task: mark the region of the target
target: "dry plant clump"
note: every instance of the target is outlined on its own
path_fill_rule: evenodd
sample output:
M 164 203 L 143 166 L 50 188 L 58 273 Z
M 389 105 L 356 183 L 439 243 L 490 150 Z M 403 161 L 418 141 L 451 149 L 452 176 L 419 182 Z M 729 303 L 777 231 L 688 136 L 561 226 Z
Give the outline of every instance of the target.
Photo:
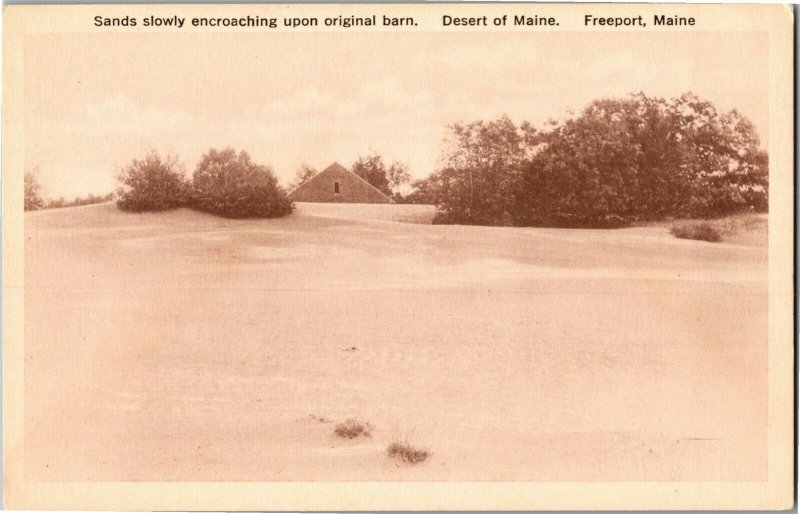
M 349 439 L 353 439 L 357 437 L 371 437 L 371 431 L 373 427 L 368 423 L 363 423 L 354 419 L 348 419 L 341 423 L 337 424 L 334 430 L 335 434 L 339 437 Z
M 387 453 L 390 457 L 412 465 L 421 463 L 427 460 L 431 454 L 427 450 L 416 448 L 407 443 L 394 442 L 387 448 Z
M 677 238 L 699 240 L 713 242 L 718 242 L 750 233 L 766 235 L 768 222 L 767 215 L 762 213 L 741 213 L 717 219 L 697 220 L 686 220 L 673 223 L 669 228 L 671 234 Z
M 709 222 L 705 222 L 687 223 L 689 222 L 676 224 L 670 227 L 670 233 L 676 237 L 682 239 L 700 240 L 710 242 L 718 242 L 722 241 L 722 231 Z

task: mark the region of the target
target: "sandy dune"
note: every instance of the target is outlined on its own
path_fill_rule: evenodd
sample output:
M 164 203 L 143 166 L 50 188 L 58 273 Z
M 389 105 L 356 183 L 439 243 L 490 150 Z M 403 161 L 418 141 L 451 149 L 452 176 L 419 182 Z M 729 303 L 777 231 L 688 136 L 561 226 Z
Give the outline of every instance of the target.
M 347 218 L 343 213 L 301 210 L 283 220 L 229 221 L 184 210 L 158 214 L 123 214 L 110 204 L 25 214 L 26 473 L 35 480 L 760 480 L 766 477 L 766 371 L 767 319 L 766 245 L 716 244 L 674 239 L 663 226 L 608 231 L 435 226 Z M 432 458 L 418 466 L 398 465 L 385 455 L 386 446 L 397 439 L 431 450 Z M 333 436 L 334 423 L 353 417 L 375 425 L 372 438 L 344 441 Z
M 298 214 L 338 218 L 378 220 L 411 223 L 430 224 L 436 212 L 435 206 L 427 205 L 367 204 L 323 203 L 295 202 L 295 209 Z

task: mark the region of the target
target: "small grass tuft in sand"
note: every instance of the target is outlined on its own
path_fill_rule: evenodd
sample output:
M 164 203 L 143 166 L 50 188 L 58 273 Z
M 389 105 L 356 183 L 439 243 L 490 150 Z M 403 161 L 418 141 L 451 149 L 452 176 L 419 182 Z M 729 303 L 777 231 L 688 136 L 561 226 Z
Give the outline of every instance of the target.
M 363 423 L 354 419 L 349 419 L 344 422 L 337 424 L 334 430 L 335 434 L 339 437 L 349 439 L 353 439 L 359 437 L 371 437 L 372 426 L 368 423 Z
M 710 242 L 718 242 L 722 241 L 722 231 L 708 222 L 687 222 L 676 224 L 670 227 L 670 233 L 676 237 L 682 239 L 700 240 Z
M 387 448 L 387 453 L 390 457 L 412 465 L 420 464 L 425 461 L 430 457 L 430 453 L 427 450 L 416 448 L 407 443 L 394 442 Z
M 309 418 L 320 423 L 327 424 L 332 422 L 333 421 L 329 419 L 322 416 L 318 416 L 311 414 L 313 415 L 309 415 Z

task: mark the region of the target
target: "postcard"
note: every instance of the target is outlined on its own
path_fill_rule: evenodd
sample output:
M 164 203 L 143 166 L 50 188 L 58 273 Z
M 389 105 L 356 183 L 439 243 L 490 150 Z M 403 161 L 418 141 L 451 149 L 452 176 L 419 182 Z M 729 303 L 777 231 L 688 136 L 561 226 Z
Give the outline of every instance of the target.
M 779 5 L 441 3 L 429 4 L 5 6 L 3 72 L 3 354 L 4 504 L 15 509 L 344 511 L 361 510 L 452 510 L 785 509 L 793 504 L 793 247 L 794 241 L 793 8 Z

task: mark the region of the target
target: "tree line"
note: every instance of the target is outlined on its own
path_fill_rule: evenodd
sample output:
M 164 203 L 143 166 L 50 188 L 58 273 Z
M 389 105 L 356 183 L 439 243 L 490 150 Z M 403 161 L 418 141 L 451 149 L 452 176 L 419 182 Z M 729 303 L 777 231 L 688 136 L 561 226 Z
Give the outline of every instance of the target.
M 754 125 L 735 110 L 725 113 L 690 92 L 670 100 L 637 93 L 624 98 L 600 99 L 591 103 L 575 116 L 537 128 L 527 122 L 517 125 L 505 115 L 495 120 L 450 124 L 438 168 L 426 178 L 412 182 L 407 166 L 399 162 L 385 163 L 380 155 L 371 154 L 357 159 L 349 168 L 398 203 L 433 204 L 438 208 L 434 223 L 518 226 L 611 227 L 668 218 L 712 218 L 743 211 L 766 211 L 768 206 L 768 156 L 761 146 Z M 283 216 L 293 211 L 287 193 L 315 176 L 317 171 L 304 163 L 287 189 L 280 186 L 271 167 L 254 163 L 246 152 L 209 149 L 189 178 L 176 158 L 152 152 L 127 164 L 118 174 L 117 205 L 123 210 L 141 212 L 187 207 L 231 218 Z M 25 210 L 45 207 L 39 186 L 26 175 Z
M 104 202 L 116 198 L 116 204 L 121 210 L 135 212 L 160 211 L 186 207 L 230 218 L 266 218 L 284 216 L 293 210 L 287 194 L 317 174 L 317 170 L 305 164 L 301 165 L 294 179 L 286 189 L 280 186 L 272 168 L 254 163 L 247 152 L 228 148 L 221 150 L 212 148 L 202 156 L 190 178 L 176 156 L 164 156 L 152 150 L 142 158 L 134 159 L 116 174 L 118 187 L 114 193 L 101 196 L 91 195 L 70 200 L 44 200 L 41 186 L 32 172 L 25 174 L 25 210 L 72 206 Z M 404 200 L 400 189 L 411 181 L 407 166 L 397 162 L 386 165 L 380 155 L 370 154 L 355 160 L 350 169 L 388 196 L 398 201 Z
M 41 186 L 36 177 L 36 171 L 29 171 L 24 174 L 24 211 L 32 210 L 47 209 L 80 206 L 101 203 L 111 201 L 114 197 L 113 193 L 102 195 L 89 194 L 85 196 L 81 196 L 68 200 L 62 196 L 56 199 L 45 199 Z

